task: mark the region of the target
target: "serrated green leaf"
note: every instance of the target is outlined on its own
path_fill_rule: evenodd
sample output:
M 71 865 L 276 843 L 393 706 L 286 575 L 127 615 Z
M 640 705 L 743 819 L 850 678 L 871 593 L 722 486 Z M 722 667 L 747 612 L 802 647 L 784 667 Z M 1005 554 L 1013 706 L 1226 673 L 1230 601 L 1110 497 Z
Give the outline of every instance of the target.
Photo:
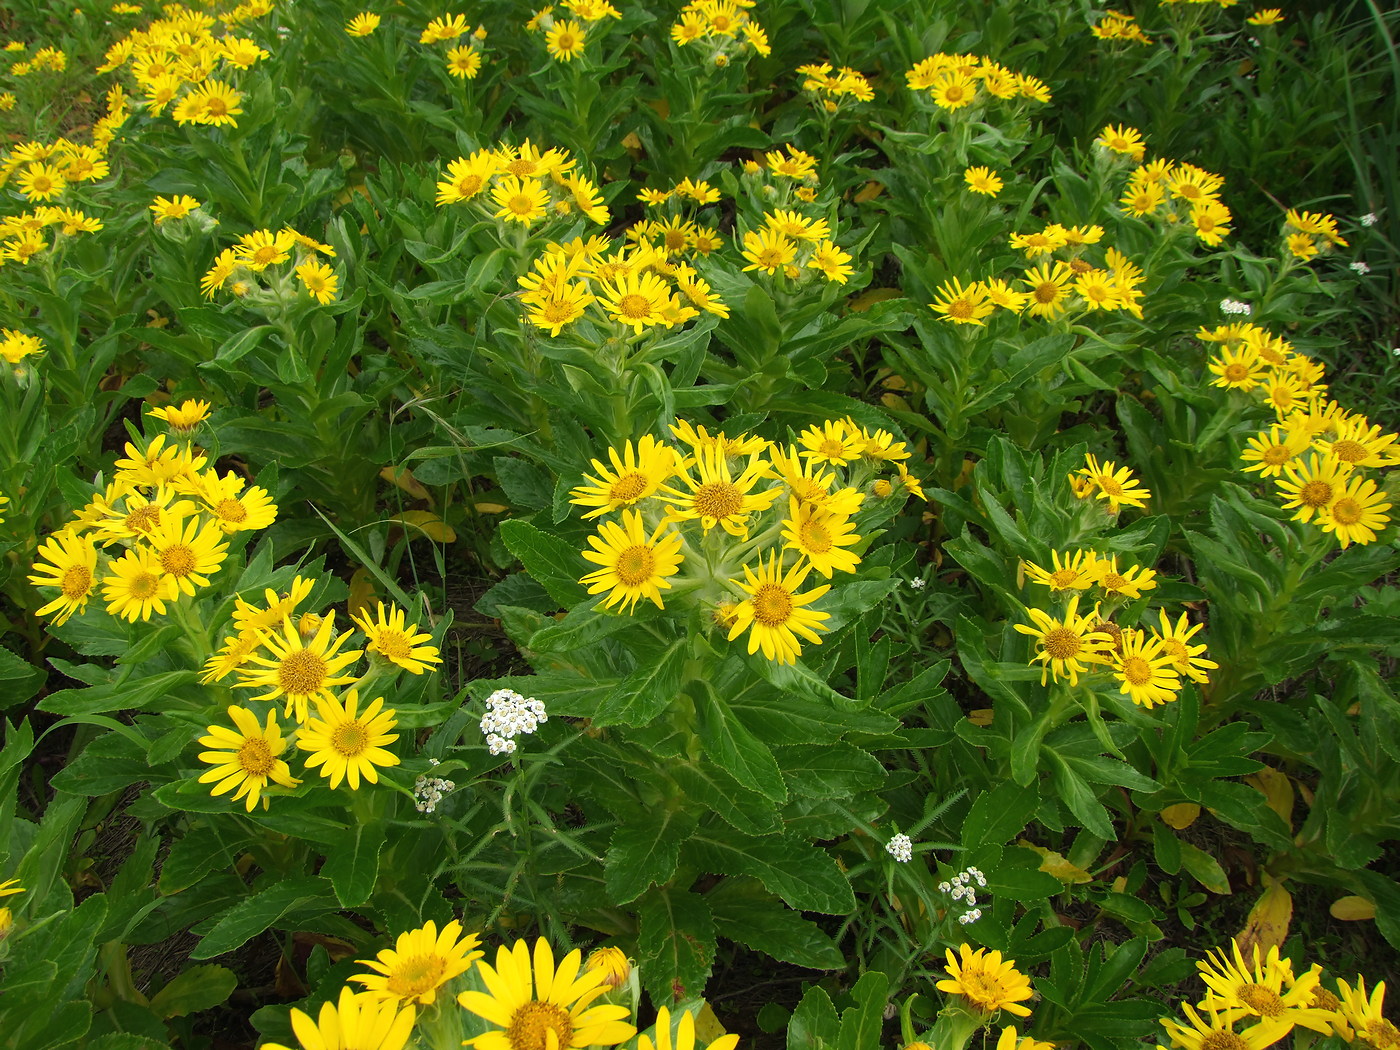
M 514 556 L 520 559 L 526 570 L 562 607 L 572 608 L 587 597 L 587 591 L 577 580 L 589 566 L 576 548 L 562 539 L 544 532 L 528 522 L 518 519 L 510 519 L 501 524 L 499 532 L 502 541 Z
M 638 963 L 646 989 L 654 1004 L 671 1006 L 701 994 L 712 969 L 715 952 L 715 933 L 713 920 L 704 898 L 683 889 L 673 887 L 666 890 L 654 889 L 643 899 L 638 909 Z
M 366 825 L 358 824 L 348 830 L 346 838 L 330 851 L 321 871 L 322 876 L 330 879 L 341 906 L 347 908 L 360 906 L 370 897 L 378 877 L 380 852 L 385 842 L 385 827 L 381 824 Z
M 644 818 L 623 823 L 614 831 L 605 863 L 605 880 L 609 896 L 614 904 L 626 904 L 637 898 L 653 883 L 658 887 L 664 887 L 674 874 L 682 843 L 693 833 L 696 823 L 694 816 L 683 811 L 656 810 L 647 813 Z
M 833 939 L 814 923 L 786 907 L 755 880 L 729 878 L 723 881 L 706 896 L 714 918 L 717 932 L 722 936 L 762 952 L 780 961 L 813 969 L 842 969 L 847 960 Z
M 786 801 L 787 789 L 780 770 L 771 750 L 740 721 L 726 703 L 711 691 L 708 702 L 698 705 L 698 732 L 707 757 L 736 779 L 742 785 L 776 802 Z
M 771 835 L 759 838 L 733 833 L 720 836 L 709 830 L 697 833 L 685 844 L 684 854 L 692 864 L 701 870 L 717 874 L 746 875 L 756 878 L 795 909 L 830 914 L 845 914 L 855 907 L 855 898 L 849 882 L 833 858 L 822 849 L 796 837 Z
M 246 899 L 223 915 L 191 952 L 191 958 L 208 959 L 236 949 L 253 937 L 278 924 L 289 920 L 294 923 L 338 909 L 338 902 L 328 879 L 312 876 L 287 878 Z
M 225 1002 L 238 985 L 237 977 L 231 970 L 219 965 L 200 965 L 189 968 L 175 977 L 150 999 L 150 1009 L 163 1020 L 213 1008 Z

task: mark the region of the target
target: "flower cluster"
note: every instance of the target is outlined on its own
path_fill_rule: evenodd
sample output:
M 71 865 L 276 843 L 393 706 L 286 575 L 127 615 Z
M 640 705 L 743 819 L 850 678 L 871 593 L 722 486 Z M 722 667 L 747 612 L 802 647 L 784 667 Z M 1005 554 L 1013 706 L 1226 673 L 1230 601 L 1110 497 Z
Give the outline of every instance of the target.
M 708 49 L 708 64 L 713 67 L 726 67 L 733 58 L 753 53 L 765 58 L 772 53 L 767 33 L 752 19 L 749 9 L 754 6 L 754 0 L 691 0 L 682 10 L 679 19 L 671 29 L 671 39 L 679 46 L 697 45 Z
M 1130 173 L 1119 202 L 1125 214 L 1164 222 L 1172 226 L 1190 224 L 1198 240 L 1209 246 L 1218 246 L 1232 231 L 1229 226 L 1233 215 L 1220 199 L 1224 178 L 1194 165 L 1163 159 L 1157 159 L 1146 163 L 1140 163 Z M 1137 137 L 1135 129 L 1119 129 L 1125 138 Z
M 1281 235 L 1287 250 L 1292 257 L 1306 262 L 1337 247 L 1349 247 L 1349 242 L 1340 236 L 1335 218 L 1329 214 L 1314 213 L 1289 209 L 1286 213 L 1284 226 Z
M 548 720 L 544 703 L 534 698 L 527 698 L 509 689 L 501 689 L 492 693 L 485 701 L 487 712 L 480 722 L 480 730 L 485 736 L 489 752 L 493 755 L 512 754 L 518 749 L 514 737 L 533 734 L 539 726 Z
M 938 890 L 950 898 L 951 902 L 961 910 L 957 920 L 960 925 L 969 925 L 982 917 L 982 911 L 977 905 L 977 898 L 973 883 L 979 888 L 985 888 L 987 884 L 986 876 L 976 867 L 970 867 L 958 873 L 950 879 L 939 883 Z
M 980 326 L 997 310 L 1050 320 L 1073 313 L 1123 311 L 1141 318 L 1143 271 L 1115 248 L 1107 248 L 1097 265 L 1087 257 L 1088 246 L 1098 244 L 1104 231 L 1098 226 L 1064 226 L 1052 223 L 1039 231 L 1010 234 L 1010 246 L 1023 251 L 1029 260 L 1046 257 L 1012 281 L 1000 277 L 964 284 L 956 277 L 939 286 L 937 299 L 928 305 L 946 322 Z M 1052 258 L 1053 253 L 1064 250 L 1067 258 Z
M 140 96 L 136 103 L 148 116 L 159 116 L 168 109 L 176 123 L 236 127 L 244 95 L 231 83 L 243 72 L 270 55 L 253 40 L 229 32 L 213 35 L 218 23 L 210 14 L 192 10 L 177 3 L 164 7 L 165 16 L 128 34 L 109 48 L 99 74 L 126 68 Z M 272 9 L 269 2 L 265 11 L 255 11 L 251 6 L 223 17 L 225 28 Z
M 799 281 L 811 271 L 817 271 L 829 282 L 844 284 L 853 273 L 852 257 L 834 242 L 828 220 L 806 216 L 795 210 L 779 209 L 763 213 L 763 225 L 759 229 L 746 231 L 742 234 L 744 272 L 760 271 L 771 276 L 781 273 L 788 281 Z
M 544 33 L 546 52 L 549 57 L 560 62 L 568 62 L 583 56 L 591 27 L 607 18 L 620 20 L 622 13 L 607 0 L 564 0 L 563 6 L 571 17 L 567 18 L 555 18 L 555 4 L 536 12 L 526 25 L 526 31 Z
M 798 66 L 796 72 L 803 76 L 802 90 L 813 96 L 827 113 L 836 113 L 848 99 L 858 102 L 868 102 L 874 98 L 874 93 L 868 80 L 862 73 L 849 67 L 834 68 L 828 61 Z
M 415 801 L 415 808 L 419 813 L 433 814 L 444 797 L 456 788 L 455 782 L 444 778 L 432 777 L 422 774 L 416 778 L 413 787 L 413 794 Z M 440 765 L 438 759 L 430 759 L 430 764 L 434 766 Z
M 1300 1026 L 1322 1036 L 1337 1036 L 1349 1043 L 1377 1048 L 1400 1047 L 1400 1030 L 1384 1016 L 1384 982 L 1377 983 L 1368 996 L 1364 977 L 1358 976 L 1355 986 L 1338 979 L 1335 993 L 1322 984 L 1322 968 L 1315 963 L 1303 974 L 1296 974 L 1291 960 L 1281 956 L 1277 945 L 1264 950 L 1256 943 L 1247 953 L 1235 938 L 1229 950 L 1210 951 L 1197 965 L 1206 992 L 1195 1006 L 1184 1001 L 1181 1006 L 1183 1018 L 1160 1019 L 1173 1047 L 1226 1046 L 1268 1047 Z
M 46 46 L 35 51 L 30 58 L 18 60 L 10 65 L 9 74 L 15 77 L 23 77 L 40 71 L 63 72 L 67 67 L 67 55 L 61 50 L 50 46 Z
M 1143 44 L 1151 44 L 1151 39 L 1141 28 L 1132 14 L 1126 14 L 1110 9 L 1091 30 L 1094 38 Z
M 331 266 L 321 261 L 320 256 L 334 257 L 335 251 L 331 245 L 320 243 L 288 226 L 279 231 L 258 230 L 241 237 L 235 246 L 222 250 L 201 280 L 201 292 L 210 299 L 222 288 L 251 305 L 269 305 L 293 300 L 303 293 L 326 305 L 336 297 L 339 278 Z
M 1104 501 L 1109 515 L 1116 515 L 1123 505 L 1145 510 L 1147 500 L 1151 498 L 1151 493 L 1133 477 L 1130 469 L 1126 467 L 1119 468 L 1113 461 L 1106 460 L 1100 461 L 1093 453 L 1087 453 L 1085 466 L 1067 476 L 1073 495 L 1080 499 L 1092 499 Z
M 228 554 L 227 535 L 264 529 L 272 524 L 278 511 L 265 491 L 232 472 L 222 476 L 207 467 L 207 456 L 186 441 L 167 442 L 166 434 L 159 434 L 139 446 L 128 441 L 111 483 L 76 514 L 70 523 L 43 543 L 30 581 L 37 586 L 58 588 L 55 598 L 38 610 L 38 615 L 53 614 L 56 625 L 82 610 L 100 585 L 108 614 L 132 621 L 165 614 L 168 606 L 208 586 Z M 166 409 L 154 409 L 151 414 L 163 419 Z
M 611 217 L 594 182 L 575 171 L 575 162 L 566 149 L 552 148 L 542 151 L 527 140 L 518 147 L 503 143 L 495 149 L 483 149 L 450 162 L 437 188 L 436 201 L 438 207 L 470 201 L 484 215 L 489 215 L 507 225 L 515 222 L 528 230 L 541 221 L 580 213 L 597 225 L 607 225 Z
M 464 15 L 445 15 L 430 21 L 420 34 L 419 43 L 425 45 L 444 43 L 453 44 L 445 53 L 445 67 L 450 76 L 460 79 L 474 79 L 480 72 L 483 62 L 483 45 L 488 33 L 482 24 L 472 30 Z M 375 18 L 372 27 L 367 21 L 353 22 L 346 29 L 354 36 L 368 36 L 378 24 L 378 16 L 369 16 Z M 459 44 L 452 43 L 464 37 L 466 42 Z M 363 20 L 366 16 L 356 16 Z M 356 31 L 351 32 L 352 25 Z
M 99 232 L 104 226 L 102 221 L 76 208 L 41 205 L 31 211 L 0 219 L 0 266 L 12 261 L 27 265 L 30 260 L 51 246 L 45 232 L 52 226 L 55 237 L 53 248 L 61 245 L 66 238 Z
M 907 863 L 912 857 L 912 841 L 909 835 L 902 833 L 897 833 L 887 842 L 885 848 L 887 853 L 899 863 Z
M 950 112 L 985 103 L 990 99 L 1005 101 L 1023 99 L 1047 104 L 1051 97 L 1049 89 L 1045 83 L 1037 78 L 1013 71 L 989 58 L 970 54 L 949 54 L 941 52 L 920 61 L 906 73 L 906 86 L 917 92 L 925 92 L 938 108 Z
M 680 421 L 670 429 L 684 452 L 648 436 L 607 452 L 610 465 L 595 459 L 583 485 L 573 489 L 571 503 L 588 509 L 585 518 L 619 515 L 620 520 L 604 521 L 581 556 L 599 567 L 580 579 L 592 594 L 605 594 L 601 607 L 631 610 L 643 598 L 664 609 L 663 590 L 709 610 L 714 624 L 731 641 L 748 632 L 748 650 L 780 663 L 792 663 L 801 654 L 800 638 L 817 645 L 829 614 L 811 607 L 830 590 L 831 584 L 802 590 L 811 573 L 830 580 L 835 573 L 854 573 L 860 561 L 858 522 L 871 494 L 871 517 L 890 504 L 891 496 L 923 493 L 903 464 L 909 451 L 887 431 L 870 431 L 844 418 L 808 428 L 786 447 L 746 433 L 731 437 Z M 879 476 L 893 466 L 894 478 Z
M 7 328 L 0 328 L 0 357 L 12 366 L 19 366 L 25 359 L 43 352 L 43 342 L 38 338 L 19 331 Z
M 1325 365 L 1296 351 L 1289 342 L 1250 322 L 1199 330 L 1196 337 L 1221 346 L 1207 367 L 1216 376 L 1211 385 L 1257 397 L 1274 410 L 1276 421 L 1249 439 L 1241 455 L 1245 471 L 1273 480 L 1284 509 L 1293 511 L 1293 520 L 1314 524 L 1336 536 L 1341 546 L 1372 543 L 1389 522 L 1387 494 L 1368 473 L 1400 463 L 1400 435 L 1384 432 L 1361 413 L 1354 413 L 1326 397 Z

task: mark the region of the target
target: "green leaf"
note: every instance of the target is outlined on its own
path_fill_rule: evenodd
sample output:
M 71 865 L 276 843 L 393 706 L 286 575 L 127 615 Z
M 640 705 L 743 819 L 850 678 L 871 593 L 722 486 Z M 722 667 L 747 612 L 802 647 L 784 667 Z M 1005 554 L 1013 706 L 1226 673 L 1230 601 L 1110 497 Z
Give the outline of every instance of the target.
M 680 689 L 682 672 L 687 658 L 688 639 L 681 638 L 673 642 L 657 660 L 642 665 L 625 677 L 602 699 L 593 715 L 593 725 L 601 727 L 624 725 L 638 727 L 647 725 L 672 703 Z
M 632 820 L 618 826 L 612 837 L 605 864 L 605 879 L 609 896 L 614 904 L 626 904 L 640 896 L 653 883 L 659 888 L 664 887 L 675 873 L 681 845 L 695 831 L 695 817 L 683 811 L 651 810 L 642 820 Z
M 53 785 L 60 790 L 80 795 L 97 796 L 120 790 L 138 782 L 148 780 L 152 774 L 147 759 L 148 741 L 136 742 L 123 733 L 110 732 L 98 737 L 53 777 Z
M 235 853 L 248 841 L 232 821 L 218 820 L 195 824 L 179 839 L 175 841 L 161 867 L 159 886 L 161 893 L 166 896 L 174 895 L 195 885 L 209 872 L 230 866 Z
M 740 721 L 729 706 L 710 689 L 708 701 L 697 706 L 699 736 L 707 757 L 731 775 L 741 784 L 777 802 L 786 801 L 787 788 L 771 750 Z
M 201 940 L 191 953 L 192 958 L 207 959 L 232 951 L 276 924 L 287 922 L 294 923 L 338 909 L 338 903 L 328 879 L 312 876 L 302 876 L 285 879 L 246 899 L 226 913 Z M 278 928 L 298 928 L 294 925 Z
M 373 892 L 379 870 L 379 855 L 385 841 L 385 827 L 381 824 L 369 825 L 357 825 L 350 829 L 346 838 L 331 851 L 321 871 L 322 876 L 330 879 L 341 906 L 345 908 L 357 907 L 365 903 Z
M 633 625 L 638 619 L 625 613 L 598 609 L 584 603 L 576 606 L 560 621 L 546 620 L 545 624 L 530 637 L 527 647 L 537 652 L 568 653 L 583 650 L 604 638 L 620 632 Z
M 1114 840 L 1115 833 L 1107 811 L 1083 779 L 1055 752 L 1049 750 L 1042 752 L 1049 757 L 1050 772 L 1059 797 L 1086 830 L 1105 840 Z
M 519 558 L 528 573 L 549 592 L 550 596 L 563 607 L 572 608 L 587 597 L 587 591 L 578 581 L 582 569 L 586 569 L 588 564 L 574 546 L 555 536 L 545 533 L 530 523 L 519 519 L 510 519 L 501 524 L 499 532 L 502 541 L 514 556 Z
M 146 676 L 138 676 L 123 682 L 83 689 L 66 689 L 48 695 L 38 705 L 40 710 L 62 715 L 77 715 L 138 710 L 168 710 L 170 693 L 197 681 L 198 675 L 195 671 L 181 670 Z
M 855 907 L 855 898 L 848 880 L 834 859 L 822 849 L 793 836 L 767 836 L 760 838 L 734 833 L 719 836 L 708 829 L 693 836 L 684 846 L 687 859 L 701 870 L 716 874 L 747 875 L 759 879 L 770 892 L 775 893 L 796 910 L 845 915 Z
M 672 769 L 672 776 L 691 801 L 703 809 L 713 813 L 727 825 L 743 833 L 760 835 L 778 831 L 781 825 L 775 806 L 762 796 L 744 788 L 725 772 L 707 765 L 678 765 Z
M 673 887 L 667 890 L 653 890 L 643 900 L 638 909 L 638 962 L 646 989 L 654 1004 L 671 1006 L 702 993 L 713 964 L 716 938 L 713 919 L 705 899 L 683 889 Z
M 186 970 L 175 977 L 150 999 L 150 1009 L 159 1017 L 164 1020 L 210 1009 L 225 1002 L 237 986 L 239 980 L 231 970 L 219 965 L 199 965 Z
M 879 1045 L 884 1011 L 888 1003 L 889 979 L 884 973 L 871 969 L 863 974 L 851 990 L 855 1005 L 842 1011 L 838 1041 L 839 1050 L 862 1050 Z
M 861 793 L 879 790 L 886 775 L 883 765 L 866 751 L 843 741 L 829 744 L 788 746 L 775 749 L 774 755 L 793 794 L 814 798 L 847 798 Z
M 840 1034 L 840 1023 L 830 995 L 818 984 L 808 989 L 792 1016 L 787 1032 L 786 1050 L 822 1050 L 829 1047 L 835 1047 Z
M 787 908 L 755 880 L 728 878 L 705 896 L 714 917 L 717 932 L 722 936 L 764 953 L 779 961 L 814 969 L 836 970 L 846 966 L 846 959 L 833 939 L 814 923 Z
M 1221 865 L 1211 856 L 1190 843 L 1180 842 L 1181 866 L 1205 888 L 1211 892 L 1224 895 L 1231 892 L 1230 883 Z
M 967 851 L 988 845 L 1003 845 L 1021 832 L 1030 821 L 1039 803 L 1039 797 L 1036 785 L 1023 786 L 1005 781 L 997 787 L 978 795 L 962 827 L 962 845 Z

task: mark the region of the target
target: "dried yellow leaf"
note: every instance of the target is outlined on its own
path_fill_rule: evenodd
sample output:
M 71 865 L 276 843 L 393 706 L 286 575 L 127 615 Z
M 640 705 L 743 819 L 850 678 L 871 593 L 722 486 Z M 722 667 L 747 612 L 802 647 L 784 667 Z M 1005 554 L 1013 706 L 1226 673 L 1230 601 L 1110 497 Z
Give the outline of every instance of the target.
M 1164 808 L 1160 813 L 1161 818 L 1165 824 L 1177 830 L 1182 830 L 1191 826 L 1199 817 L 1202 808 L 1196 803 L 1179 803 Z
M 1358 896 L 1347 896 L 1337 900 L 1330 906 L 1329 911 L 1334 918 L 1343 921 L 1360 921 L 1374 919 L 1376 913 L 1374 904 L 1365 898 Z

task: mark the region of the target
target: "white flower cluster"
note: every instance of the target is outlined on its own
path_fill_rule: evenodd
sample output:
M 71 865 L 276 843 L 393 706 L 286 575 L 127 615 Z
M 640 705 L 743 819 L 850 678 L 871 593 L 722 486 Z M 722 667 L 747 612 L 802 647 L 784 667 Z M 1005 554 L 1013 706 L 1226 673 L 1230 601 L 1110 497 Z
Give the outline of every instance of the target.
M 416 778 L 413 788 L 415 799 L 415 807 L 419 813 L 433 813 L 444 796 L 454 790 L 457 785 L 451 780 L 420 775 Z M 433 767 L 439 764 L 438 759 L 429 759 Z
M 900 833 L 893 836 L 886 845 L 887 852 L 898 862 L 905 863 L 912 858 L 912 840 L 908 835 Z
M 1369 227 L 1375 225 L 1378 220 L 1378 216 L 1375 213 L 1369 212 L 1359 218 L 1362 226 Z
M 1349 268 L 1357 274 L 1364 275 L 1370 273 L 1370 267 L 1366 262 L 1358 260 L 1350 264 Z
M 908 586 L 912 589 L 917 591 L 923 589 L 926 585 L 926 580 L 921 577 L 916 577 L 908 581 Z
M 987 882 L 984 874 L 976 867 L 969 868 L 953 876 L 952 880 L 940 882 L 938 888 L 941 892 L 951 897 L 955 901 L 969 909 L 958 917 L 958 922 L 964 926 L 981 919 L 982 911 L 976 905 L 976 895 L 973 885 L 974 881 L 979 888 L 985 888 Z
M 1252 312 L 1252 307 L 1248 303 L 1230 298 L 1225 298 L 1220 303 L 1220 308 L 1222 312 L 1228 315 L 1238 315 L 1249 316 Z
M 480 722 L 481 733 L 485 734 L 489 752 L 494 755 L 514 753 L 517 748 L 515 736 L 533 734 L 539 725 L 547 721 L 547 715 L 543 703 L 533 698 L 526 698 L 512 690 L 502 689 L 491 694 L 486 700 L 487 713 Z

